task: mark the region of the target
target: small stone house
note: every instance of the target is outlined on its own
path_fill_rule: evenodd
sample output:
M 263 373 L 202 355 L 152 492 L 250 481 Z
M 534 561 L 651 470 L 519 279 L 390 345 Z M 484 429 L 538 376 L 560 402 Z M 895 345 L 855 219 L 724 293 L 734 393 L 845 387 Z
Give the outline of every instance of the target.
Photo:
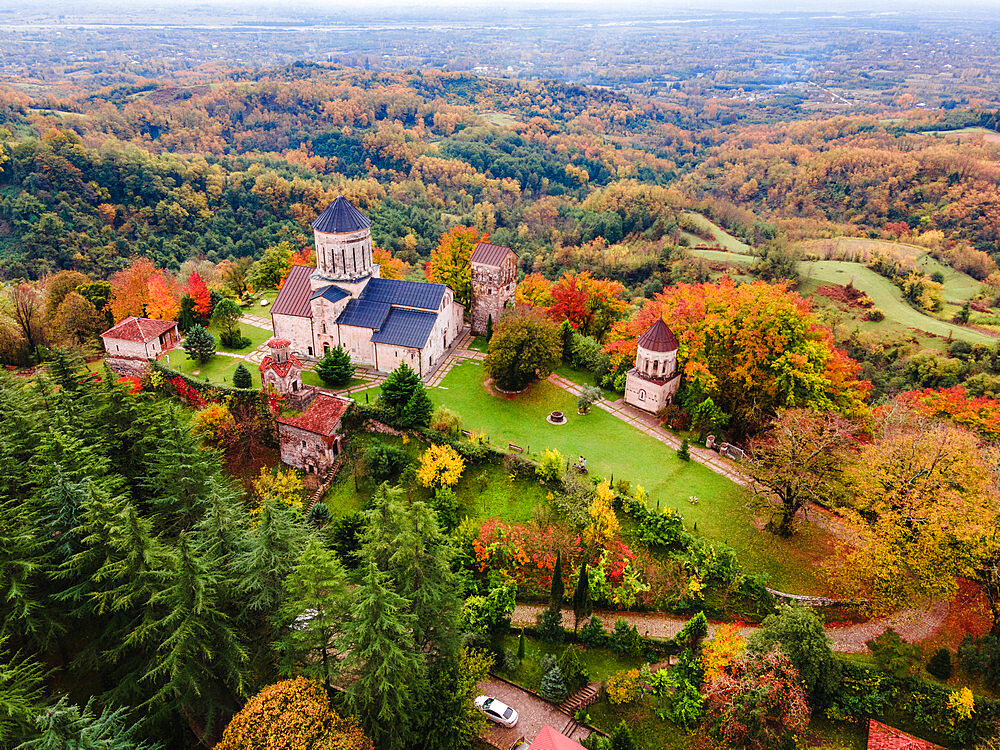
M 105 360 L 111 370 L 123 376 L 144 376 L 149 368 L 149 361 L 178 345 L 181 339 L 176 321 L 167 321 L 129 316 L 100 335 L 106 353 Z
M 303 389 L 302 376 L 302 364 L 291 352 L 291 342 L 287 339 L 275 337 L 266 342 L 270 352 L 262 360 L 259 367 L 263 389 L 272 388 L 281 395 L 292 395 L 300 393 Z
M 517 281 L 517 269 L 518 257 L 510 248 L 480 241 L 474 249 L 470 261 L 471 298 L 470 311 L 472 332 L 476 335 L 485 334 L 489 318 L 492 317 L 494 326 L 506 307 L 514 301 Z
M 624 401 L 629 404 L 645 411 L 655 413 L 671 402 L 679 387 L 681 375 L 677 370 L 678 339 L 662 319 L 658 319 L 638 338 L 637 347 L 636 366 L 627 372 Z
M 882 723 L 869 719 L 868 750 L 944 750 L 940 746 L 913 736 Z
M 277 417 L 281 460 L 286 464 L 313 474 L 324 475 L 332 466 L 341 450 L 342 436 L 338 433 L 342 418 L 352 404 L 350 400 L 318 392 L 312 399 L 306 411 L 295 417 L 281 416 Z

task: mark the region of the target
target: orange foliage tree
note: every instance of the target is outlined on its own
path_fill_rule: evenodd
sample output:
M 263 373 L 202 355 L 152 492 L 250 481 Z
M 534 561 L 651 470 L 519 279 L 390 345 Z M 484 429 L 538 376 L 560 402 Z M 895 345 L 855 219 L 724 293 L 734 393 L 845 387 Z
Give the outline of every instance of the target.
M 430 281 L 448 285 L 454 291 L 456 300 L 461 304 L 469 305 L 471 295 L 470 260 L 473 249 L 478 242 L 488 241 L 488 235 L 479 233 L 477 229 L 470 227 L 456 226 L 447 231 L 440 237 L 437 247 L 431 251 L 431 259 L 427 267 L 427 276 Z
M 267 686 L 251 699 L 231 720 L 215 750 L 299 750 L 304 747 L 313 750 L 373 750 L 373 743 L 363 732 L 353 717 L 342 718 L 332 710 L 327 696 L 322 686 L 301 677 Z
M 527 304 L 532 306 L 546 309 L 551 305 L 553 300 L 551 292 L 552 283 L 540 273 L 530 273 L 517 286 L 515 292 L 515 301 L 519 304 Z
M 835 346 L 831 332 L 818 324 L 806 301 L 783 286 L 759 282 L 737 285 L 726 277 L 717 283 L 681 284 L 654 295 L 633 318 L 614 324 L 607 349 L 614 355 L 635 357 L 635 339 L 659 317 L 667 321 L 680 340 L 678 360 L 686 382 L 685 406 L 691 409 L 708 400 L 731 418 L 730 428 L 739 435 L 763 430 L 780 407 L 802 407 L 851 415 L 863 414 L 870 383 L 858 379 L 859 365 Z
M 927 416 L 946 418 L 959 425 L 969 428 L 984 437 L 993 440 L 1000 438 L 1000 401 L 984 396 L 976 398 L 970 397 L 963 385 L 939 390 L 907 391 L 896 397 L 899 402 Z
M 113 316 L 116 322 L 130 316 L 144 316 L 149 298 L 149 283 L 152 277 L 158 273 L 156 266 L 151 260 L 144 258 L 133 258 L 128 267 L 113 274 L 110 280 L 112 291 L 111 307 Z
M 194 272 L 188 277 L 188 292 L 194 301 L 194 308 L 196 313 L 203 321 L 208 319 L 211 312 L 211 301 L 209 292 L 206 285 L 198 273 Z
M 619 282 L 606 279 L 594 279 L 589 272 L 585 271 L 581 273 L 567 272 L 549 288 L 553 301 L 547 310 L 548 315 L 557 322 L 567 319 L 574 328 L 584 334 L 600 339 L 605 335 L 612 325 L 623 318 L 629 305 L 620 297 L 624 292 L 624 286 Z
M 147 283 L 147 293 L 146 316 L 152 318 L 163 320 L 176 320 L 179 310 L 179 300 L 164 273 L 158 272 L 151 277 Z
M 389 250 L 378 246 L 374 246 L 372 251 L 373 263 L 380 265 L 380 273 L 382 278 L 393 279 L 402 279 L 409 268 L 409 264 L 398 258 L 394 258 Z

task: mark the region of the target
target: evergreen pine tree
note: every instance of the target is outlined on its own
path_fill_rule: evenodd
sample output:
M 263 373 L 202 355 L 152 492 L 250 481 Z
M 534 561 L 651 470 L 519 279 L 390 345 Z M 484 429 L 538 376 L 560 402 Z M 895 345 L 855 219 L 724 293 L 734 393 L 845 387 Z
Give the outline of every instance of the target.
M 591 616 L 593 609 L 593 605 L 590 593 L 589 579 L 586 561 L 582 561 L 577 582 L 572 601 L 575 621 L 574 622 L 574 632 L 577 632 L 581 620 L 586 620 Z
M 177 323 L 180 331 L 185 332 L 189 330 L 194 326 L 196 322 L 195 301 L 191 295 L 186 294 L 181 297 Z
M 690 461 L 689 442 L 687 438 L 683 438 L 680 447 L 676 452 L 679 459 L 685 461 Z
M 523 627 L 519 636 L 518 650 L 517 654 L 519 662 L 523 662 L 525 656 L 526 648 L 525 637 Z
M 17 750 L 66 750 L 70 748 L 77 750 L 157 750 L 160 746 L 139 739 L 137 735 L 138 726 L 128 715 L 124 709 L 112 709 L 105 707 L 100 714 L 95 713 L 91 701 L 82 710 L 62 697 L 56 705 L 40 711 L 35 721 L 38 734 L 30 740 L 19 746 Z
M 562 563 L 561 550 L 557 550 L 557 555 L 552 577 L 550 592 L 550 607 L 554 610 L 561 610 L 564 597 L 564 583 L 562 577 Z
M 611 735 L 611 750 L 638 750 L 637 745 L 630 729 L 623 719 L 613 731 Z
M 201 364 L 204 364 L 215 355 L 215 349 L 216 343 L 214 337 L 200 324 L 195 324 L 188 331 L 183 342 L 183 347 L 187 353 L 188 359 L 195 360 Z
M 572 345 L 574 333 L 574 329 L 568 320 L 563 320 L 559 328 L 560 339 L 562 343 L 562 360 L 568 363 L 572 361 Z
M 422 383 L 419 383 L 403 410 L 401 420 L 405 426 L 415 428 L 423 428 L 428 426 L 433 410 L 433 405 Z
M 419 377 L 415 371 L 406 363 L 402 363 L 398 368 L 391 373 L 382 384 L 379 401 L 385 405 L 400 413 L 409 402 L 414 392 L 421 384 Z
M 40 664 L 17 653 L 11 653 L 8 649 L 8 637 L 4 636 L 0 638 L 0 718 L 0 747 L 13 747 L 33 733 L 35 716 L 43 707 L 44 699 L 45 671 Z
M 347 384 L 354 375 L 355 366 L 352 362 L 349 353 L 339 345 L 325 354 L 316 367 L 316 372 L 325 385 L 333 387 L 341 387 Z
M 561 670 L 558 666 L 553 666 L 543 677 L 539 690 L 540 695 L 547 700 L 556 703 L 560 702 L 566 697 L 568 690 L 566 683 Z
M 279 611 L 284 625 L 277 646 L 281 659 L 281 672 L 287 676 L 300 675 L 323 681 L 328 690 L 338 661 L 335 657 L 335 646 L 350 613 L 350 600 L 346 584 L 346 572 L 334 553 L 328 550 L 315 539 L 310 539 L 295 566 L 283 582 L 286 598 Z
M 488 317 L 485 333 L 485 337 L 487 342 L 492 339 L 493 333 L 493 317 L 491 313 Z
M 406 718 L 412 715 L 426 673 L 412 639 L 413 618 L 408 612 L 410 603 L 393 589 L 386 575 L 379 570 L 374 560 L 370 560 L 361 585 L 356 592 L 355 617 L 344 629 L 347 648 L 346 669 L 357 677 L 347 691 L 348 706 L 359 719 L 367 734 L 379 750 L 401 750 L 412 745 L 411 721 Z
M 233 373 L 233 386 L 237 388 L 246 389 L 252 388 L 252 379 L 250 371 L 246 367 L 244 363 L 240 362 Z

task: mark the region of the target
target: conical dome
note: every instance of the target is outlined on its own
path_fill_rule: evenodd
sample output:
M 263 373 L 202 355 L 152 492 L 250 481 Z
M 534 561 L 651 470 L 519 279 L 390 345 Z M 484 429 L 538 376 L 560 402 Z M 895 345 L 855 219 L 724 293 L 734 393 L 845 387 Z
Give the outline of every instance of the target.
M 370 227 L 372 223 L 368 217 L 342 196 L 338 196 L 317 218 L 312 224 L 312 228 L 319 232 L 334 234 L 354 232 Z
M 654 352 L 668 352 L 677 350 L 679 347 L 679 341 L 675 335 L 661 318 L 658 318 L 639 338 L 637 342 L 639 348 Z

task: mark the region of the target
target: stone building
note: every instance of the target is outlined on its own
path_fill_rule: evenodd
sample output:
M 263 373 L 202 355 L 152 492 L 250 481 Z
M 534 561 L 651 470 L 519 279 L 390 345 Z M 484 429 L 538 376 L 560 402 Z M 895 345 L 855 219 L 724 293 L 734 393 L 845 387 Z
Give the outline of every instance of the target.
M 649 412 L 655 413 L 671 402 L 679 387 L 681 375 L 677 370 L 677 357 L 679 342 L 674 334 L 662 319 L 658 319 L 638 338 L 637 347 L 636 366 L 628 371 L 626 381 L 625 402 Z
M 290 352 L 291 342 L 287 339 L 275 337 L 266 342 L 270 352 L 262 360 L 259 367 L 263 389 L 272 388 L 281 395 L 296 397 L 303 392 L 302 374 L 302 363 Z
M 333 465 L 342 447 L 342 437 L 338 432 L 342 418 L 352 404 L 351 400 L 309 390 L 314 394 L 307 409 L 300 416 L 278 416 L 277 421 L 281 460 L 286 464 L 313 474 L 324 475 Z
M 424 378 L 430 376 L 444 360 L 446 352 L 459 336 L 463 326 L 464 306 L 455 302 L 452 290 L 445 285 L 380 278 L 380 267 L 372 261 L 371 220 L 340 195 L 313 223 L 317 266 L 293 265 L 271 309 L 272 325 L 275 336 L 290 341 L 291 349 L 300 357 L 318 359 L 331 349 L 339 345 L 349 352 L 354 361 L 388 373 L 405 361 Z
M 484 334 L 491 316 L 495 325 L 506 306 L 514 302 L 517 279 L 517 269 L 518 257 L 510 248 L 483 242 L 478 242 L 471 256 L 471 298 L 470 311 L 472 332 L 476 335 Z
M 100 335 L 106 353 L 105 361 L 111 370 L 122 376 L 142 377 L 149 371 L 149 361 L 179 344 L 181 338 L 176 321 L 167 321 L 129 316 Z

